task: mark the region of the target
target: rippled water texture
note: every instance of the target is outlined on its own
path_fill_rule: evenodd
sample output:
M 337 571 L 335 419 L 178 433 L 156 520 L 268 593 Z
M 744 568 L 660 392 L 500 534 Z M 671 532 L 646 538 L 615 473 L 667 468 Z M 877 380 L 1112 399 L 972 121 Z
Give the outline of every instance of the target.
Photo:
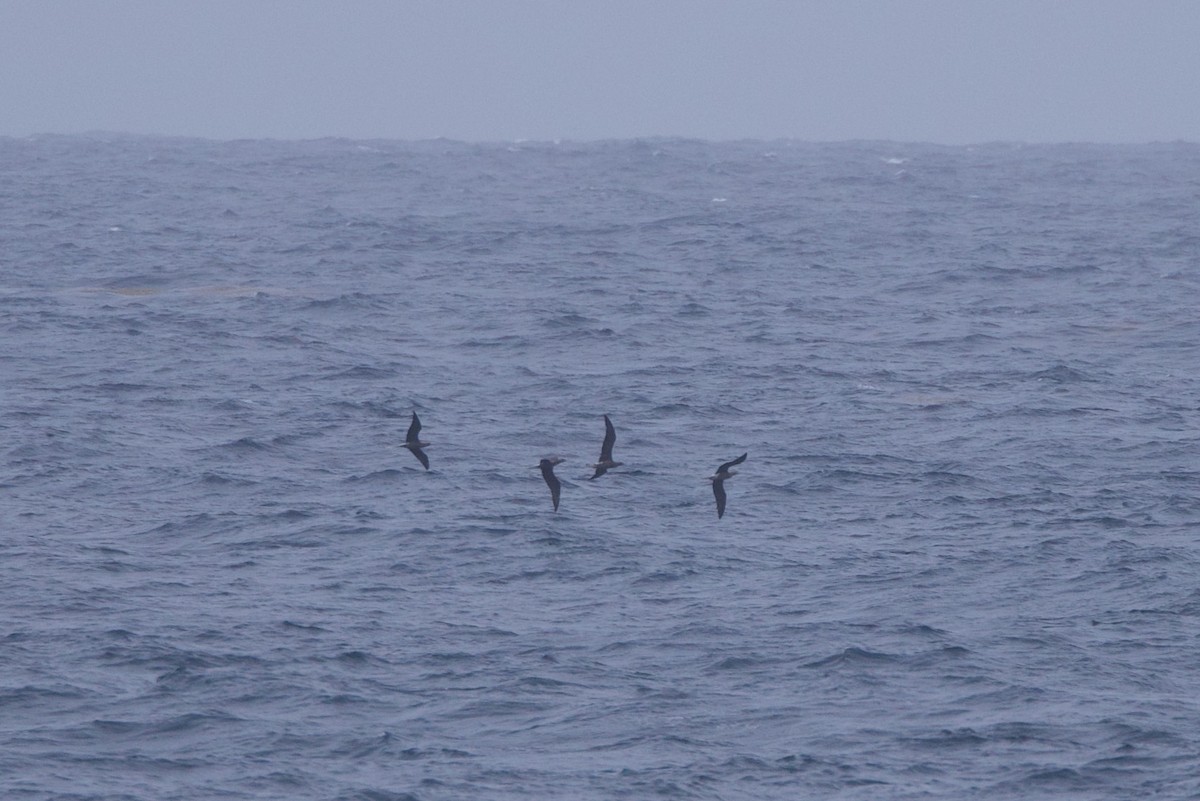
M 1200 462 L 1197 458 L 1200 150 L 1196 145 L 949 148 L 902 144 L 705 143 L 677 140 L 513 145 L 368 142 L 220 142 L 96 136 L 0 140 L 0 792 L 7 799 L 401 799 L 1194 798 L 1200 795 Z M 616 425 L 618 468 L 590 482 L 607 413 Z M 745 451 L 719 521 L 707 475 Z M 431 471 L 401 447 L 412 411 L 421 414 Z M 561 455 L 562 507 L 554 514 L 537 461 Z

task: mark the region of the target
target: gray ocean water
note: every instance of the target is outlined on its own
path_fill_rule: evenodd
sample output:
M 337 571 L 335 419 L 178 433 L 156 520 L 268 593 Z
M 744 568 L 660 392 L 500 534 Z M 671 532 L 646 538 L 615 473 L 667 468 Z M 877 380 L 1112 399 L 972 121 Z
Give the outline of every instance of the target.
M 3 799 L 409 799 L 1197 799 L 1200 788 L 1200 145 L 944 147 L 893 143 L 630 141 L 591 143 L 227 142 L 94 135 L 0 140 L 0 789 Z M 616 425 L 619 468 L 591 482 L 606 413 Z M 707 475 L 745 451 L 718 521 Z M 400 446 L 414 410 L 424 423 L 431 471 Z M 564 487 L 557 514 L 536 464 L 555 453 Z

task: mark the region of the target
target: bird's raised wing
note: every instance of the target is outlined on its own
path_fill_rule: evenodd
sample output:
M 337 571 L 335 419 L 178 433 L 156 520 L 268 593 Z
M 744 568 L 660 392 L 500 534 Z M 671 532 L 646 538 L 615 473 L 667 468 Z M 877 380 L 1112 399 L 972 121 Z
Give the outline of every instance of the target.
M 733 460 L 720 465 L 717 471 L 718 475 L 725 473 L 730 468 L 739 465 L 745 461 L 748 455 L 748 452 L 741 455 L 741 456 Z
M 614 426 L 608 416 L 604 415 L 606 431 L 602 446 L 600 458 L 600 462 L 612 461 L 612 451 L 616 438 Z

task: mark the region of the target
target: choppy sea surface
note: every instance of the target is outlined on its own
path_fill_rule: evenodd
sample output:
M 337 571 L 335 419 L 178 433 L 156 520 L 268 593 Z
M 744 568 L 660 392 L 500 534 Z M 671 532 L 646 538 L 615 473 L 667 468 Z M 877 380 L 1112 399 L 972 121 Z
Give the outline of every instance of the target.
M 96 135 L 0 140 L 0 794 L 6 799 L 407 799 L 1193 799 L 1200 793 L 1200 146 L 1181 143 L 1138 146 L 649 141 L 538 143 L 209 141 Z M 589 482 L 607 413 L 616 425 L 619 468 Z M 707 475 L 745 451 L 718 521 Z M 402 445 L 412 412 L 420 414 L 432 467 L 427 473 Z M 564 486 L 557 514 L 536 464 L 557 453 Z

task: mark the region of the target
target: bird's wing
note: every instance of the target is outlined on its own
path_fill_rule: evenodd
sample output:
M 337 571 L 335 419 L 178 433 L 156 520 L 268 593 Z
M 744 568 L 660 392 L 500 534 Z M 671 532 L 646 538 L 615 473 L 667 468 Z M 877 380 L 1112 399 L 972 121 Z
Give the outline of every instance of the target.
M 409 448 L 412 452 L 421 463 L 426 470 L 429 470 L 429 459 L 423 450 L 419 448 Z
M 604 415 L 606 431 L 602 445 L 600 461 L 612 461 L 612 451 L 616 438 L 614 426 L 608 416 Z
M 741 455 L 741 456 L 731 461 L 725 463 L 720 466 L 717 471 L 717 474 L 725 473 L 729 468 L 739 465 L 745 461 L 748 455 L 748 452 Z
M 550 490 L 555 511 L 557 511 L 559 503 L 561 488 L 561 484 L 557 477 L 553 474 L 553 465 L 548 462 L 548 460 L 544 460 L 540 466 L 543 477 Z
M 415 411 L 412 416 L 412 420 L 406 436 L 406 442 L 413 442 L 418 441 L 419 433 L 421 429 L 421 424 Z
M 718 517 L 720 519 L 725 511 L 726 501 L 726 494 L 724 490 L 722 481 L 713 481 L 713 491 L 716 502 Z

